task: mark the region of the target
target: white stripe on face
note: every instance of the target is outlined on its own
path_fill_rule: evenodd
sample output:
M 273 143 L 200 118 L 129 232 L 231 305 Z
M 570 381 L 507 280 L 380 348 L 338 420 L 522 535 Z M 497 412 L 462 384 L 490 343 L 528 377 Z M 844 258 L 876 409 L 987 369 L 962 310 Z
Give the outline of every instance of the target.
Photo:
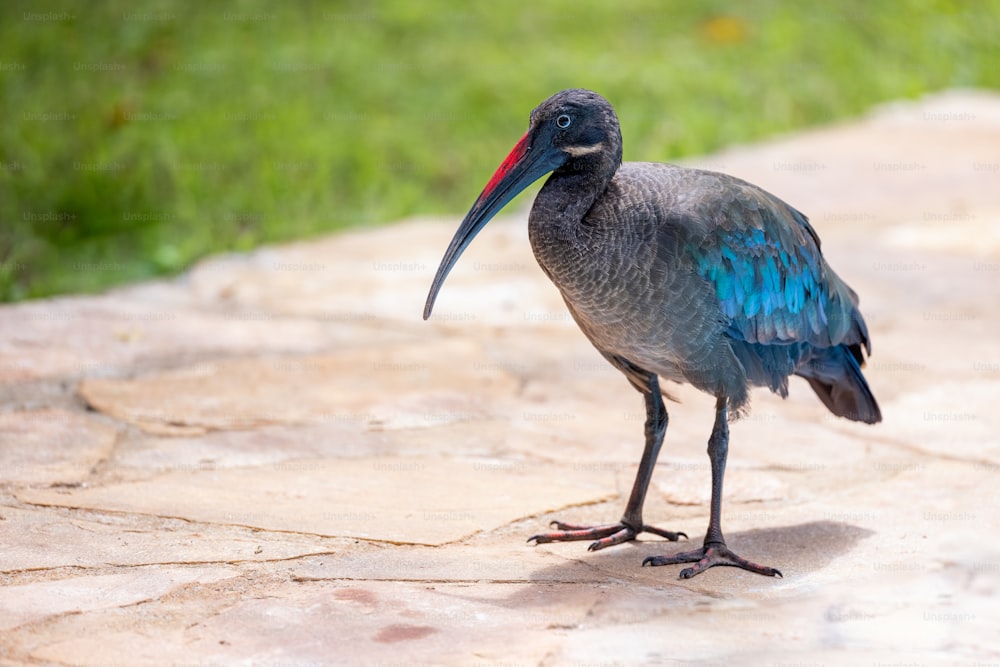
M 563 147 L 562 150 L 573 157 L 578 157 L 603 150 L 603 143 L 600 142 L 593 145 L 587 146 L 573 146 Z

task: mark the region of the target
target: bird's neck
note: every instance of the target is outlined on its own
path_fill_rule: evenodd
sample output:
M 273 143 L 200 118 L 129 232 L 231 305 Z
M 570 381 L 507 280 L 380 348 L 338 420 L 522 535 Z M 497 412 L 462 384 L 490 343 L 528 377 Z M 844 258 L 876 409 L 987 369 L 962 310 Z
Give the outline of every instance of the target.
M 537 196 L 531 212 L 531 224 L 539 224 L 549 226 L 575 226 L 582 223 L 587 213 L 605 190 L 613 174 L 590 171 L 557 171 L 551 175 Z
M 556 172 L 547 181 L 536 198 L 529 217 L 529 240 L 538 263 L 549 277 L 562 291 L 575 281 L 567 272 L 572 273 L 580 268 L 580 263 L 572 261 L 592 245 L 590 237 L 604 233 L 591 227 L 594 221 L 588 218 L 588 213 L 607 188 L 611 177 L 597 178 L 585 172 Z

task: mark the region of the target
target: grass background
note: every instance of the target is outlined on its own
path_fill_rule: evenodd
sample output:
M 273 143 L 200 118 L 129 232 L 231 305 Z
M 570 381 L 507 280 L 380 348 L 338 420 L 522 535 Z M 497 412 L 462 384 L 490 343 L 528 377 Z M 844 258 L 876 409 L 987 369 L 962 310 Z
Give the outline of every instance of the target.
M 422 214 L 462 214 L 526 125 L 528 111 L 562 87 L 588 87 L 603 93 L 618 108 L 625 138 L 625 159 L 666 161 L 862 113 L 875 103 L 950 87 L 1000 88 L 1000 1 L 842 0 L 836 3 L 553 0 L 470 3 L 411 0 L 318 2 L 76 1 L 20 2 L 0 2 L 0 301 L 85 291 L 181 270 L 203 255 Z

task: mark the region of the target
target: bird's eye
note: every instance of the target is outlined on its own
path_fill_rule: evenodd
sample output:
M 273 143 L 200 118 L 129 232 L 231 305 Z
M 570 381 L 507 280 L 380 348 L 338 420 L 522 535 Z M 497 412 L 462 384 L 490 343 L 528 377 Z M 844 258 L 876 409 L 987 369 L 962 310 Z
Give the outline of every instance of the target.
M 572 120 L 570 116 L 566 114 L 562 114 L 556 118 L 556 124 L 560 129 L 564 129 L 568 128 L 571 124 Z

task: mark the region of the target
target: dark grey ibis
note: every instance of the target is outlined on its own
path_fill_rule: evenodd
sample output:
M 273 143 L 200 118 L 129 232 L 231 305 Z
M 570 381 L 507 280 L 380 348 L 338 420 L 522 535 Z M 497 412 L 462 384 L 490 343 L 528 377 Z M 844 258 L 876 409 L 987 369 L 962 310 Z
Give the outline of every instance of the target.
M 728 548 L 720 525 L 729 436 L 728 421 L 747 412 L 751 386 L 763 386 L 785 398 L 791 374 L 805 378 L 828 410 L 841 417 L 870 424 L 881 421 L 880 409 L 860 369 L 871 349 L 866 325 L 858 309 L 858 296 L 825 262 L 817 233 L 802 213 L 759 187 L 725 174 L 658 163 L 622 162 L 622 140 L 617 115 L 607 99 L 589 90 L 572 89 L 557 93 L 532 110 L 529 128 L 497 170 L 460 225 L 443 258 L 430 289 L 423 314 L 427 320 L 445 278 L 465 248 L 492 217 L 529 184 L 552 171 L 536 198 L 529 216 L 529 239 L 538 264 L 560 291 L 572 317 L 593 345 L 645 397 L 645 447 L 622 520 L 612 525 L 582 526 L 553 522 L 556 531 L 531 537 L 535 543 L 593 539 L 590 550 L 602 549 L 650 532 L 673 541 L 684 535 L 645 525 L 641 513 L 668 420 L 658 379 L 690 384 L 716 398 L 714 426 L 708 441 L 712 485 L 709 526 L 701 549 L 646 558 L 643 565 L 695 563 L 679 573 L 687 579 L 717 565 L 734 566 L 765 575 L 780 576 L 779 570 L 749 562 Z

